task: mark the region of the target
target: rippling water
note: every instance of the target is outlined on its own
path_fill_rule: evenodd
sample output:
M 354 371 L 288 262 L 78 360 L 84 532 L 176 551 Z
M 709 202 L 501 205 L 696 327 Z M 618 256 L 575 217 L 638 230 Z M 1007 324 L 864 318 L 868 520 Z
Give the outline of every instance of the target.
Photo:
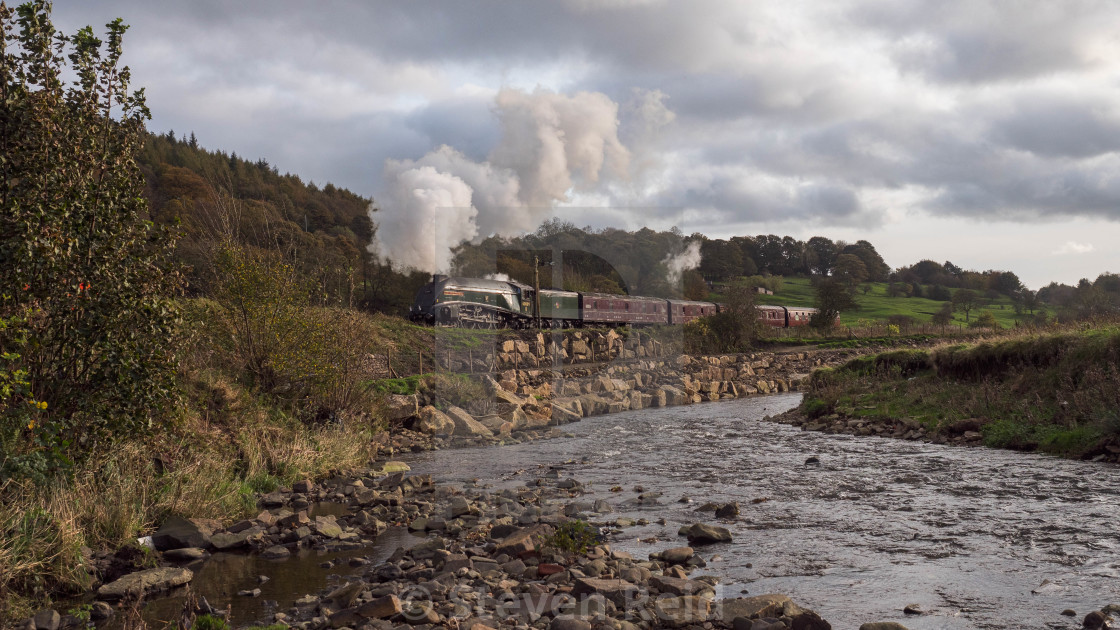
M 950 447 L 880 438 L 829 435 L 760 420 L 797 405 L 800 395 L 792 394 L 632 412 L 592 418 L 564 428 L 575 436 L 498 448 L 463 449 L 420 454 L 408 459 L 416 472 L 430 472 L 445 480 L 498 480 L 494 486 L 519 485 L 542 473 L 537 466 L 565 464 L 569 475 L 591 485 L 594 497 L 608 499 L 618 514 L 653 520 L 664 517 L 668 524 L 625 529 L 613 545 L 640 555 L 683 543 L 675 534 L 681 523 L 715 519 L 692 511 L 704 501 L 740 501 L 742 514 L 727 524 L 735 542 L 705 548 L 704 557 L 720 556 L 707 570 L 725 578 L 724 596 L 780 592 L 817 611 L 836 628 L 856 628 L 865 621 L 897 620 L 913 630 L 940 628 L 1076 628 L 1084 614 L 1120 599 L 1120 467 L 1062 460 L 1044 456 L 975 448 Z M 658 506 L 635 506 L 637 486 L 664 493 Z M 904 618 L 900 610 L 909 603 L 919 603 L 927 615 Z M 1078 612 L 1076 619 L 1059 616 L 1068 607 Z M 820 464 L 805 464 L 808 456 L 818 456 Z M 608 492 L 615 484 L 625 488 L 621 493 Z M 656 544 L 638 541 L 658 536 Z

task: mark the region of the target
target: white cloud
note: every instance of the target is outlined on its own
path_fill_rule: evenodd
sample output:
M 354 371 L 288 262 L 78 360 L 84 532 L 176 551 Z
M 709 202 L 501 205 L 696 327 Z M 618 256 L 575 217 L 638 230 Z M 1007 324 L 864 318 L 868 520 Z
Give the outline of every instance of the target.
M 1081 243 L 1073 241 L 1067 241 L 1066 243 L 1052 252 L 1053 255 L 1086 254 L 1094 251 L 1095 247 L 1090 243 Z

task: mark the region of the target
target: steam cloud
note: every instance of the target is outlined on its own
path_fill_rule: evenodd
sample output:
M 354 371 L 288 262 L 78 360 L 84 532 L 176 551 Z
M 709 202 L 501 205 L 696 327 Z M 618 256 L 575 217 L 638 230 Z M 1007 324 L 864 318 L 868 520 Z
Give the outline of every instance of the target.
M 700 245 L 700 241 L 692 241 L 683 252 L 675 255 L 670 254 L 665 257 L 662 262 L 667 268 L 667 278 L 670 284 L 676 284 L 680 282 L 683 273 L 687 270 L 697 268 L 700 264 L 701 260 Z
M 371 217 L 379 224 L 374 250 L 401 266 L 433 272 L 449 270 L 454 246 L 491 235 L 511 236 L 531 231 L 553 214 L 556 204 L 568 201 L 572 192 L 606 191 L 613 183 L 628 182 L 633 173 L 645 168 L 649 160 L 633 160 L 633 153 L 620 139 L 619 105 L 602 93 L 580 92 L 570 96 L 541 89 L 530 92 L 505 88 L 496 95 L 495 111 L 500 123 L 501 139 L 486 161 L 476 162 L 446 144 L 415 160 L 386 160 L 384 168 L 385 193 L 382 210 Z M 664 95 L 658 92 L 641 92 L 626 107 L 625 135 L 643 152 L 651 143 L 650 138 L 674 116 L 663 104 Z

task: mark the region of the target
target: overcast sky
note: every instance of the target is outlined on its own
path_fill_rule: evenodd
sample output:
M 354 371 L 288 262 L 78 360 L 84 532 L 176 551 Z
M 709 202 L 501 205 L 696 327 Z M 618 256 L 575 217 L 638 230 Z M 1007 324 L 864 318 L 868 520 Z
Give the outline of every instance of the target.
M 195 132 L 202 145 L 270 163 L 321 184 L 329 181 L 376 199 L 389 248 L 439 232 L 454 240 L 529 229 L 553 214 L 582 226 L 697 230 L 713 237 L 765 233 L 870 240 L 893 268 L 927 257 L 977 269 L 1012 269 L 1031 287 L 1120 270 L 1115 244 L 1120 241 L 1120 7 L 1114 0 L 1018 2 L 869 0 L 742 2 L 630 0 L 570 0 L 554 2 L 375 2 L 56 0 L 55 24 L 68 32 L 119 17 L 132 26 L 125 37 L 125 60 L 148 95 L 153 131 Z M 439 253 L 416 259 L 439 265 Z

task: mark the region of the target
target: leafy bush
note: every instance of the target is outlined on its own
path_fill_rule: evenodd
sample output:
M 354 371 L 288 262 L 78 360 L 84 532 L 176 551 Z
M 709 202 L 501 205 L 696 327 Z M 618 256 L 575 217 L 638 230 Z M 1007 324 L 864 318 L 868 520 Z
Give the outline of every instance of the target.
M 833 405 L 825 400 L 821 398 L 806 396 L 801 404 L 800 409 L 808 418 L 815 419 L 833 412 Z
M 148 222 L 143 179 L 135 163 L 149 115 L 142 92 L 129 92 L 129 69 L 118 67 L 124 26 L 119 19 L 109 24 L 105 46 L 87 27 L 68 37 L 55 31 L 49 17 L 50 4 L 39 0 L 22 5 L 15 11 L 0 4 L 3 45 L 0 49 L 0 242 L 0 286 L 13 292 L 0 295 L 0 318 L 22 318 L 27 343 L 14 364 L 26 374 L 27 390 L 12 393 L 5 411 L 17 410 L 17 417 L 3 419 L 9 438 L 13 425 L 26 426 L 20 408 L 32 398 L 50 405 L 15 443 L 4 443 L 5 450 L 22 456 L 37 453 L 52 470 L 66 465 L 68 457 L 87 454 L 99 442 L 144 432 L 173 398 L 178 312 L 168 297 L 180 287 L 179 274 L 169 260 L 171 237 Z M 0 331 L 0 352 L 11 353 L 13 328 Z
M 231 373 L 239 375 L 246 384 L 287 403 L 293 411 L 309 422 L 367 414 L 373 407 L 374 394 L 369 385 L 367 361 L 378 335 L 375 325 L 369 316 L 346 308 L 315 306 L 315 288 L 279 252 L 227 243 L 216 249 L 210 274 L 211 299 L 194 301 L 189 314 L 195 329 L 208 341 L 201 346 L 212 348 L 221 364 Z M 199 364 L 209 364 L 208 357 L 199 357 Z
M 583 553 L 600 541 L 600 534 L 598 528 L 582 520 L 569 520 L 559 525 L 554 533 L 545 539 L 545 545 L 555 548 L 568 553 Z

